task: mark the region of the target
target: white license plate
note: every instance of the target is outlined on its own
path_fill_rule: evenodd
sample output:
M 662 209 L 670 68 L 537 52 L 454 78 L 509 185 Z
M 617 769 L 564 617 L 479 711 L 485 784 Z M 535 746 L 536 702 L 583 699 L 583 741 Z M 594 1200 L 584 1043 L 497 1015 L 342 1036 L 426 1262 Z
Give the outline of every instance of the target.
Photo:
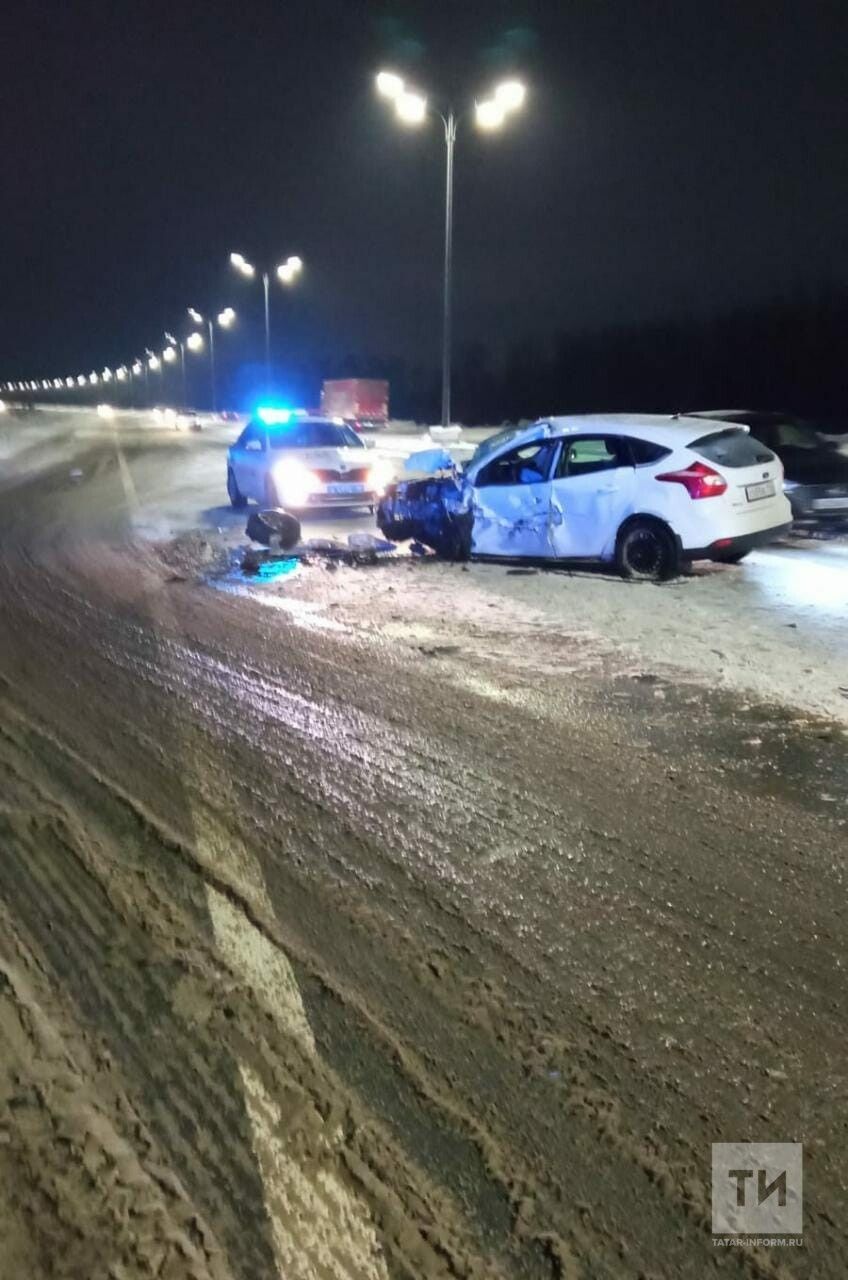
M 848 495 L 839 497 L 815 499 L 812 502 L 813 509 L 820 510 L 843 510 L 848 511 Z
M 332 495 L 350 495 L 364 493 L 365 487 L 364 483 L 332 483 L 327 485 L 327 492 Z
M 766 481 L 755 484 L 746 486 L 746 497 L 749 502 L 771 497 L 775 495 L 775 486 L 773 481 Z

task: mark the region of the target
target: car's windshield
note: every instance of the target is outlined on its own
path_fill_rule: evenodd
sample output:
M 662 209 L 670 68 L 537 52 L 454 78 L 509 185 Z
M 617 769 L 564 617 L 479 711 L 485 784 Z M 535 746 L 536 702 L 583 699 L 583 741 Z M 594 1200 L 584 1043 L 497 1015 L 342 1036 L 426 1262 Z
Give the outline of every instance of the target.
M 305 421 L 287 424 L 269 432 L 269 440 L 271 449 L 314 448 L 339 448 L 346 447 L 365 448 L 361 439 L 352 429 L 345 425 L 328 422 Z
M 492 453 L 512 439 L 527 432 L 527 425 L 506 428 L 489 436 L 478 444 L 467 465 L 469 466 L 476 465 L 482 461 Z

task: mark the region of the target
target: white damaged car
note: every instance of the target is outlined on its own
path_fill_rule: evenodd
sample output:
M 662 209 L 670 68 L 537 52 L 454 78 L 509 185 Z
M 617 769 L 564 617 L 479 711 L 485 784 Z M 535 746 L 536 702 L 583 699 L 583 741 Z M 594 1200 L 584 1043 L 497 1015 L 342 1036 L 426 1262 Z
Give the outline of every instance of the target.
M 427 463 L 442 474 L 431 479 L 402 481 L 389 487 L 378 508 L 378 524 L 385 537 L 395 540 L 413 537 L 448 557 L 610 562 L 627 578 L 663 579 L 674 574 L 684 562 L 703 558 L 736 564 L 752 549 L 780 537 L 791 527 L 791 509 L 783 491 L 783 470 L 777 456 L 742 427 L 677 416 L 637 415 L 591 415 L 542 419 L 528 427 L 507 429 L 484 440 L 461 470 L 442 449 L 409 458 L 407 468 L 413 470 Z

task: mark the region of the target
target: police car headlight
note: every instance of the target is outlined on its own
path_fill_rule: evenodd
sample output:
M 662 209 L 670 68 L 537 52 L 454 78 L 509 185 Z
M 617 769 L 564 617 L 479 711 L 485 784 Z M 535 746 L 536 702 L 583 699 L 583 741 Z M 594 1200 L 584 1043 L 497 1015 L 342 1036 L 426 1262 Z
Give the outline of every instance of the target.
M 278 496 L 282 506 L 304 506 L 311 496 L 321 488 L 321 482 L 318 476 L 302 464 L 293 459 L 277 464 L 273 470 L 273 476 Z

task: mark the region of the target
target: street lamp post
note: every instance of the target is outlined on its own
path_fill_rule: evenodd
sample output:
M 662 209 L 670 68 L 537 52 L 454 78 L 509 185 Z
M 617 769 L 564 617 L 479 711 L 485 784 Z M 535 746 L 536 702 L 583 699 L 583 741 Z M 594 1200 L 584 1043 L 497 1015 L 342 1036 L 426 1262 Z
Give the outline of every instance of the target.
M 151 407 L 151 402 L 149 372 L 152 371 L 161 373 L 162 369 L 162 363 L 159 357 L 151 350 L 148 347 L 145 351 L 146 358 L 144 366 L 145 380 L 145 390 L 148 403 L 148 407 Z
M 164 366 L 176 364 L 179 357 L 181 365 L 182 396 L 179 401 L 184 403 L 185 393 L 185 377 L 184 354 L 181 344 L 173 334 L 167 331 L 164 335 L 167 346 L 162 350 L 163 372 L 163 389 L 167 398 L 167 385 L 164 375 Z
M 443 283 L 442 344 L 442 426 L 450 425 L 451 403 L 452 304 L 454 155 L 459 118 L 450 104 L 444 111 L 436 108 L 435 113 L 443 123 L 446 148 L 444 267 Z M 510 113 L 523 105 L 526 94 L 525 86 L 519 80 L 507 80 L 497 86 L 491 97 L 475 104 L 475 120 L 479 128 L 490 131 L 500 128 Z M 400 75 L 384 70 L 376 76 L 378 93 L 394 102 L 396 114 L 402 123 L 412 126 L 423 124 L 429 111 L 426 98 L 408 89 Z
M 211 405 L 213 413 L 217 411 L 216 363 L 215 350 L 215 324 L 224 329 L 230 329 L 236 318 L 236 313 L 233 308 L 228 306 L 218 313 L 216 317 L 209 316 L 205 318 L 199 311 L 192 307 L 187 309 L 190 318 L 194 324 L 200 326 L 205 324 L 208 336 L 210 360 L 210 379 Z
M 183 388 L 183 407 L 188 409 L 188 403 L 186 381 L 186 371 L 185 356 L 186 350 L 193 353 L 197 353 L 202 352 L 204 344 L 202 334 L 195 332 L 191 332 L 180 344 L 182 366 Z
M 270 272 L 266 269 L 261 275 L 264 297 L 264 323 L 266 387 L 270 390 L 271 376 L 270 335 Z M 281 283 L 288 286 L 293 284 L 303 269 L 303 262 L 300 257 L 293 255 L 276 266 L 275 273 Z M 230 264 L 248 279 L 255 278 L 256 268 L 240 253 L 230 253 Z
M 452 264 L 454 152 L 457 121 L 451 108 L 443 119 L 445 129 L 446 151 L 445 216 L 443 295 L 442 384 L 441 410 L 443 427 L 450 425 L 451 395 L 452 310 Z

